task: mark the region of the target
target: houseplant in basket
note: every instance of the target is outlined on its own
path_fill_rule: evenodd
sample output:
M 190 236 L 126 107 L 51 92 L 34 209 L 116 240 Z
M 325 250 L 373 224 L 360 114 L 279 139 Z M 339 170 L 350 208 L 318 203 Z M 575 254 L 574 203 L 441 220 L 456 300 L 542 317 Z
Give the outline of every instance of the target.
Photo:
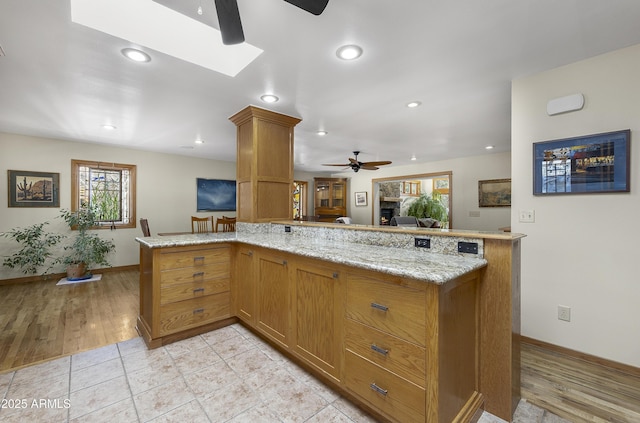
M 94 265 L 110 266 L 106 256 L 115 249 L 115 244 L 110 240 L 106 240 L 101 238 L 96 234 L 89 231 L 99 224 L 93 211 L 88 207 L 83 207 L 76 211 L 71 211 L 63 209 L 61 212 L 62 217 L 71 229 L 78 231 L 70 245 L 65 246 L 66 255 L 62 258 L 62 262 L 67 265 L 67 279 L 72 280 L 87 279 L 92 276 L 90 270 Z
M 448 213 L 446 208 L 441 199 L 441 195 L 434 191 L 431 196 L 423 193 L 411 203 L 407 211 L 407 216 L 414 216 L 419 219 L 424 218 L 431 218 L 436 220 L 444 226 L 443 224 L 448 221 Z

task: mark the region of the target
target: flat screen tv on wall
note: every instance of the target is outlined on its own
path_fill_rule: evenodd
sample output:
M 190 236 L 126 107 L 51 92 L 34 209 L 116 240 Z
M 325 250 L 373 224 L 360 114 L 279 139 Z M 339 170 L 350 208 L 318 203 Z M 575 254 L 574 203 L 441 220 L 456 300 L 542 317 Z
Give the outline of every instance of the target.
M 231 180 L 209 179 L 197 178 L 197 211 L 236 211 L 236 180 Z

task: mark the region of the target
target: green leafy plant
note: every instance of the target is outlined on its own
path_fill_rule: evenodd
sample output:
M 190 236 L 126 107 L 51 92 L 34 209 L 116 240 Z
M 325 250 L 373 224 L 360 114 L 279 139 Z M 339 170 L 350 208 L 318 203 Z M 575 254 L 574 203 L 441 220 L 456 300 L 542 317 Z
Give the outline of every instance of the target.
M 434 192 L 431 197 L 425 193 L 422 193 L 418 198 L 411 203 L 407 211 L 407 216 L 413 216 L 419 219 L 422 218 L 430 218 L 435 219 L 441 222 L 448 222 L 448 213 L 444 204 L 442 203 L 440 193 Z
M 54 258 L 52 253 L 51 248 L 59 243 L 64 237 L 64 235 L 45 232 L 44 226 L 49 222 L 41 222 L 43 223 L 34 224 L 25 228 L 15 228 L 8 232 L 2 234 L 2 236 L 12 239 L 22 245 L 18 251 L 4 259 L 3 266 L 11 268 L 20 268 L 24 274 L 36 274 L 41 267 L 47 266 L 42 274 L 46 274 L 54 265 L 58 263 L 58 259 Z
M 62 262 L 68 265 L 75 264 L 85 263 L 88 269 L 96 265 L 110 266 L 106 256 L 115 249 L 115 245 L 113 241 L 100 238 L 97 234 L 88 232 L 94 227 L 99 225 L 95 214 L 89 207 L 83 207 L 74 212 L 65 209 L 61 210 L 61 215 L 70 228 L 77 231 L 72 243 L 64 248 L 68 253 L 62 258 Z

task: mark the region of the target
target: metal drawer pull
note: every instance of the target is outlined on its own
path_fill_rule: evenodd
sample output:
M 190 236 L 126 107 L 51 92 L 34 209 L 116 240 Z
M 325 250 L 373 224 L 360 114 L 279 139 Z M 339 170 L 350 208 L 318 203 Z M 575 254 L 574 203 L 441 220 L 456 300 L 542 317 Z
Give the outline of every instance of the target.
M 194 294 L 198 292 L 204 292 L 205 290 L 205 288 L 197 288 L 193 290 L 193 292 Z
M 197 256 L 193 258 L 195 263 L 196 260 L 197 261 L 204 261 L 205 257 L 203 256 Z
M 247 255 L 251 257 L 253 255 L 253 251 L 248 251 Z
M 371 382 L 370 387 L 372 390 L 385 396 L 388 394 L 388 390 L 383 389 L 379 387 L 374 383 L 372 383 Z
M 205 272 L 196 272 L 198 273 L 194 273 L 193 275 L 194 279 L 195 277 L 204 276 Z
M 371 303 L 371 307 L 374 308 L 384 311 L 388 311 L 388 307 L 377 303 Z
M 204 312 L 204 308 L 198 308 L 200 309 L 195 309 L 193 310 L 193 314 L 203 313 Z
M 389 350 L 379 347 L 374 344 L 372 344 L 371 347 L 372 350 L 385 356 L 387 356 L 389 352 Z
M 282 263 L 285 267 L 287 264 L 287 260 L 283 260 Z

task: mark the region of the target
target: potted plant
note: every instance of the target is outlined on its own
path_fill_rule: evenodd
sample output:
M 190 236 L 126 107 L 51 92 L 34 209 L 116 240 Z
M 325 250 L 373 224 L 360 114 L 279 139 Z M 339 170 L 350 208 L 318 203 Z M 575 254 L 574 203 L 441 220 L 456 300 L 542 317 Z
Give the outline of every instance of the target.
M 24 228 L 16 228 L 0 235 L 12 239 L 22 245 L 22 248 L 10 256 L 4 257 L 3 266 L 11 268 L 21 268 L 24 274 L 36 274 L 41 267 L 48 264 L 42 275 L 44 275 L 59 261 L 52 257 L 51 248 L 58 244 L 64 237 L 64 235 L 47 233 L 43 227 L 49 222 L 43 222 Z
M 448 213 L 444 204 L 442 203 L 440 193 L 435 192 L 430 196 L 425 193 L 423 193 L 411 203 L 407 211 L 407 216 L 413 216 L 419 219 L 424 218 L 430 218 L 438 220 L 442 227 L 448 220 Z
M 69 253 L 62 258 L 62 262 L 67 265 L 67 278 L 71 280 L 86 279 L 92 276 L 90 272 L 91 268 L 96 265 L 109 266 L 111 265 L 105 257 L 116 248 L 112 240 L 104 240 L 94 233 L 88 231 L 99 224 L 94 213 L 89 207 L 82 207 L 77 211 L 61 210 L 62 217 L 71 229 L 77 231 L 72 243 L 64 248 Z

